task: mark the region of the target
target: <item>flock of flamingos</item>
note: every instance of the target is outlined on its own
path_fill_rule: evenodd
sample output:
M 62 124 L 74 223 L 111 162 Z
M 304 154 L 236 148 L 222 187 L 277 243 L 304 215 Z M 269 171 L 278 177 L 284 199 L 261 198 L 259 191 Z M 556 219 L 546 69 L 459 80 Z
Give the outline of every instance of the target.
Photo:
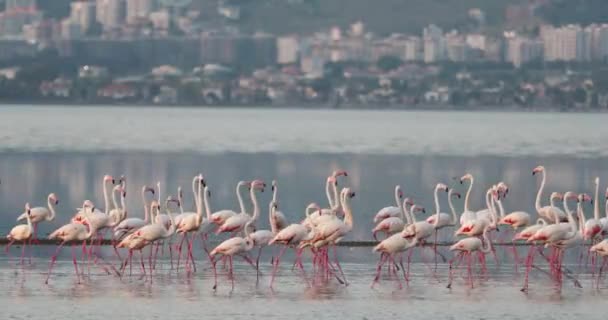
M 352 229 L 354 221 L 351 200 L 356 194 L 350 187 L 338 188 L 338 182 L 348 176 L 345 171 L 334 171 L 326 180 L 325 189 L 330 207 L 322 208 L 314 202 L 307 206 L 302 221 L 290 224 L 279 209 L 277 181 L 273 181 L 270 187 L 273 195 L 268 207 L 269 231 L 256 228 L 262 211 L 256 195 L 269 187 L 263 180 L 240 181 L 235 188 L 240 209 L 234 211 L 229 209 L 212 212 L 210 205 L 211 190 L 201 173 L 192 178 L 195 212 L 184 212 L 183 191 L 178 187 L 177 197 L 170 195 L 162 202 L 160 182 L 156 188 L 142 186 L 143 218 L 128 216 L 126 208 L 126 178 L 115 179 L 108 175 L 103 177 L 104 209 L 99 209 L 91 200 L 85 200 L 72 216 L 69 223 L 50 233 L 49 238 L 60 242 L 51 259 L 46 279 L 47 284 L 58 255 L 65 245 L 70 246 L 75 274 L 79 283 L 86 267 L 97 266 L 105 272 L 121 277 L 128 271 L 131 276 L 134 253 L 138 253 L 142 276 L 150 279 L 157 268 L 158 255 L 168 255 L 172 270 L 179 272 L 181 263 L 188 274 L 196 272 L 196 262 L 193 245 L 200 240 L 214 272 L 214 290 L 218 282 L 218 261 L 234 288 L 233 257 L 240 257 L 253 267 L 259 282 L 260 256 L 263 248 L 273 246 L 277 248 L 271 262 L 271 288 L 284 254 L 289 248 L 295 252 L 292 270 L 297 270 L 308 284 L 325 283 L 335 280 L 344 285 L 348 284 L 339 262 L 336 246 Z M 404 195 L 400 185 L 394 189 L 395 205 L 380 209 L 374 217 L 373 238 L 379 241 L 372 250 L 380 254 L 372 287 L 380 281 L 384 269 L 386 277 L 395 280 L 399 287 L 409 282 L 412 253 L 418 247 L 421 258 L 425 259 L 424 250 L 431 250 L 437 266 L 437 257 L 445 258 L 437 249 L 437 234 L 443 229 L 454 228 L 455 243 L 448 248 L 454 253 L 449 262 L 448 289 L 456 276 L 462 277 L 469 286 L 474 287 L 474 277 L 486 273 L 486 255 L 491 253 L 498 264 L 495 243 L 510 242 L 508 250 L 516 270 L 521 263 L 525 269 L 522 291 L 527 291 L 530 270 L 537 268 L 561 286 L 564 276 L 580 286 L 573 273 L 561 264 L 566 250 L 579 249 L 579 263 L 587 256 L 594 274 L 599 269 L 596 284 L 599 288 L 603 270 L 608 260 L 608 240 L 602 239 L 608 232 L 608 188 L 606 192 L 606 217 L 600 217 L 599 178 L 594 179 L 595 195 L 552 192 L 547 206 L 541 205 L 547 174 L 545 168 L 538 165 L 531 174 L 543 176 L 535 202 L 537 218 L 524 211 L 505 212 L 502 201 L 509 193 L 508 185 L 501 181 L 486 190 L 484 208 L 476 211 L 468 207 L 475 179 L 469 173 L 460 178 L 460 185 L 468 185 L 463 210 L 459 215 L 451 200 L 462 195 L 441 182 L 434 187 L 435 210 L 427 219 L 417 219 L 417 215 L 427 212 L 425 208 Z M 26 202 L 25 212 L 16 219 L 28 223 L 15 226 L 8 234 L 7 254 L 13 242 L 22 242 L 20 263 L 24 265 L 26 247 L 39 242 L 37 236 L 38 223 L 55 219 L 55 207 L 59 201 L 55 193 L 50 193 L 47 207 L 32 207 Z M 100 250 L 106 231 L 112 232 L 111 242 L 118 264 L 101 257 Z M 229 238 L 210 250 L 207 246 L 209 235 L 229 234 Z M 439 192 L 446 194 L 451 213 L 440 212 Z M 307 275 L 303 262 L 304 254 L 307 250 L 312 254 L 311 274 Z M 515 245 L 528 243 L 528 254 L 520 259 Z M 593 203 L 593 218 L 585 219 L 584 202 Z M 252 208 L 249 212 L 242 195 L 243 190 L 248 190 Z M 533 263 L 536 256 L 542 257 L 543 264 L 550 271 L 545 271 Z M 121 248 L 127 251 L 127 257 L 121 257 Z M 77 259 L 77 250 L 81 250 L 80 265 Z M 404 255 L 407 259 L 407 268 L 403 263 Z M 426 241 L 434 236 L 434 242 Z

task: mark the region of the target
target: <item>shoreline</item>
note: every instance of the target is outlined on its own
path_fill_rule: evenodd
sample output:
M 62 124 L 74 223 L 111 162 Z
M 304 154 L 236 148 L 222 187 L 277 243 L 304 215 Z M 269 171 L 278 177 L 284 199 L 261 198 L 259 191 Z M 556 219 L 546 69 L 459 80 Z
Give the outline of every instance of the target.
M 106 107 L 117 108 L 123 107 L 140 108 L 176 108 L 193 109 L 197 108 L 218 109 L 276 109 L 287 110 L 291 109 L 298 110 L 371 111 L 427 111 L 440 112 L 444 111 L 451 112 L 510 112 L 533 113 L 607 113 L 608 109 L 563 109 L 551 107 L 543 107 L 523 108 L 513 105 L 494 105 L 470 107 L 463 108 L 451 105 L 445 105 L 419 104 L 414 106 L 396 105 L 389 106 L 361 105 L 349 105 L 335 106 L 324 104 L 298 104 L 294 105 L 282 104 L 268 104 L 262 105 L 240 104 L 226 104 L 206 105 L 185 103 L 177 104 L 158 104 L 136 103 L 111 103 L 97 102 L 91 103 L 56 101 L 0 101 L 0 108 L 21 106 L 36 107 Z

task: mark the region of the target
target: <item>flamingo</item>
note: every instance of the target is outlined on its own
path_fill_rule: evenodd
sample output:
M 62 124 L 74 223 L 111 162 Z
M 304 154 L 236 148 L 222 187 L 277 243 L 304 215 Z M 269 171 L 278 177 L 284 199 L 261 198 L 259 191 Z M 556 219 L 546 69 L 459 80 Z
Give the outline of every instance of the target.
M 246 212 L 242 212 L 229 218 L 216 230 L 216 234 L 227 232 L 238 232 L 242 230 L 247 223 L 252 218 Z M 251 184 L 250 191 L 250 195 L 252 202 L 254 206 L 254 213 L 259 210 L 256 193 L 254 192 L 257 190 L 263 192 L 266 185 L 263 181 L 259 180 L 254 180 Z
M 108 214 L 112 219 L 114 221 L 118 223 L 125 219 L 127 214 L 126 209 L 125 203 L 126 191 L 126 176 L 121 176 L 119 180 L 119 184 L 114 187 L 112 191 L 112 201 L 114 208 L 109 211 Z M 118 203 L 116 197 L 116 193 L 121 193 L 121 207 Z
M 36 243 L 38 242 L 37 237 L 37 227 L 40 222 L 45 221 L 53 221 L 55 217 L 55 210 L 54 206 L 60 203 L 55 193 L 50 193 L 47 198 L 47 207 L 35 207 L 30 209 L 30 220 L 33 226 L 33 235 L 31 240 Z M 27 211 L 18 217 L 17 221 L 27 220 L 28 216 Z
M 272 180 L 271 192 L 272 191 L 273 192 L 272 201 L 273 202 L 277 204 L 277 208 L 275 208 L 273 216 L 273 220 L 277 229 L 278 230 L 276 231 L 281 230 L 287 226 L 288 222 L 285 216 L 281 211 L 277 210 L 278 206 L 278 199 L 277 195 L 278 191 L 278 184 L 276 180 Z
M 535 175 L 538 173 L 542 173 L 542 179 L 541 184 L 538 190 L 535 205 L 536 210 L 539 216 L 544 219 L 549 223 L 556 223 L 556 220 L 554 220 L 554 217 L 558 217 L 558 222 L 565 221 L 567 218 L 565 213 L 561 209 L 554 206 L 553 205 L 541 207 L 541 198 L 542 194 L 546 181 L 546 169 L 542 166 L 538 166 L 534 168 L 532 174 Z
M 452 197 L 460 198 L 461 197 L 460 193 L 454 191 L 454 188 L 450 189 L 444 185 L 440 187 L 445 188 L 448 193 L 448 203 L 451 211 L 451 215 L 444 213 L 440 213 L 440 208 L 437 196 L 437 191 L 441 189 L 438 184 L 435 191 L 435 208 L 438 213 L 432 215 L 426 219 L 427 223 L 431 224 L 435 224 L 435 219 L 439 219 L 437 222 L 436 231 L 446 227 L 451 227 L 456 225 L 458 218 L 454 207 L 452 201 Z
M 139 229 L 133 233 L 133 238 L 140 238 L 145 241 L 146 245 L 154 243 L 170 237 L 174 234 L 175 230 L 175 226 L 173 218 L 171 211 L 167 207 L 167 214 L 170 221 L 168 229 L 165 224 L 155 223 L 149 224 Z M 152 204 L 153 207 L 157 212 L 160 211 L 160 203 L 153 201 Z M 166 206 L 170 202 L 174 202 L 178 203 L 179 200 L 172 198 L 174 197 L 169 196 L 166 201 Z M 150 266 L 150 270 L 152 270 L 152 254 L 150 254 L 149 260 Z
M 204 183 L 203 179 L 202 174 L 194 176 L 192 180 L 192 189 L 195 207 L 198 211 L 198 207 L 201 206 L 199 196 L 198 187 L 199 183 Z M 174 216 L 174 219 L 176 226 L 179 226 L 183 217 L 187 215 L 197 214 L 193 212 L 184 212 L 183 206 L 179 206 L 180 214 Z M 182 204 L 184 203 L 183 198 L 183 193 L 180 185 L 177 192 L 178 196 L 178 201 Z M 203 184 L 204 188 L 205 184 Z
M 413 248 L 417 245 L 418 241 L 416 237 L 409 239 L 402 237 L 400 233 L 396 233 L 381 241 L 372 251 L 381 253 L 380 261 L 378 262 L 376 275 L 372 284 L 372 288 L 379 280 L 382 267 L 388 260 L 395 266 L 395 255 L 400 254 L 408 250 Z M 404 275 L 404 279 L 407 283 L 409 280 L 409 275 L 406 275 L 403 265 L 402 256 L 400 257 L 400 265 Z M 407 211 L 407 206 L 412 201 L 406 198 L 401 206 L 406 213 Z M 409 214 L 405 214 L 408 220 L 408 224 L 411 224 Z M 401 282 L 397 279 L 400 288 L 402 288 Z M 409 258 L 408 260 L 408 271 L 409 269 Z
M 601 234 L 602 230 L 602 226 L 600 218 L 599 207 L 599 177 L 596 177 L 594 181 L 595 187 L 594 218 L 585 221 L 583 235 L 585 240 L 592 240 Z
M 284 246 L 277 257 L 273 259 L 273 269 L 270 287 L 272 287 L 279 266 L 280 260 L 285 251 L 289 247 L 297 247 L 303 241 L 307 241 L 312 240 L 314 233 L 308 225 L 301 223 L 303 224 L 292 224 L 281 230 L 275 235 L 273 239 L 269 241 L 269 245 L 272 245 L 276 243 Z M 305 210 L 305 215 L 309 216 L 311 210 L 319 211 L 321 210 L 318 204 L 314 203 L 310 203 Z M 301 255 L 302 249 L 297 250 L 296 264 L 298 264 Z M 302 267 L 301 262 L 298 266 Z
M 242 256 L 249 264 L 253 265 L 253 263 L 246 255 L 254 246 L 254 240 L 248 237 L 250 227 L 255 220 L 250 219 L 243 228 L 245 232 L 245 237 L 234 237 L 224 241 L 211 251 L 210 256 L 212 259 L 212 264 L 214 272 L 214 276 L 215 282 L 213 288 L 215 291 L 217 288 L 217 276 L 215 256 L 220 255 L 228 257 L 229 263 L 229 276 L 232 285 L 231 290 L 235 289 L 234 288 L 233 261 L 233 255 Z M 257 180 L 252 183 L 252 190 L 256 188 L 256 186 L 260 185 Z
M 228 219 L 233 216 L 237 215 L 238 213 L 232 210 L 225 209 L 215 212 L 211 215 L 211 221 L 216 225 L 220 226 Z M 236 188 L 236 193 L 240 209 L 240 213 L 245 213 L 246 209 L 240 191 L 241 188 L 245 186 L 250 188 L 251 182 L 245 181 L 238 181 Z
M 341 274 L 345 284 L 347 284 L 344 274 L 337 258 L 337 253 L 334 245 L 337 243 L 352 230 L 353 224 L 353 216 L 350 201 L 356 194 L 348 187 L 341 190 L 341 204 L 345 215 L 344 220 L 337 219 L 327 220 L 323 220 L 322 223 L 318 224 L 314 231 L 314 235 L 313 240 L 300 246 L 312 245 L 316 248 L 322 248 L 329 245 L 333 248 L 334 256 L 334 260 Z M 330 262 L 325 255 L 326 263 Z M 324 254 L 327 255 L 327 250 L 324 250 Z M 324 267 L 328 270 L 329 264 Z
M 203 219 L 201 195 L 201 186 L 204 186 L 204 193 L 207 198 L 210 194 L 209 188 L 205 184 L 203 177 L 200 173 L 197 180 L 198 182 L 198 190 L 195 199 L 196 209 L 197 213 L 191 212 L 181 214 L 181 218 L 179 223 L 176 223 L 176 228 L 177 232 L 182 234 L 182 239 L 178 247 L 178 271 L 179 269 L 179 260 L 181 257 L 181 252 L 184 239 L 187 239 L 188 233 L 192 234 L 192 240 L 187 242 L 188 248 L 188 257 L 192 258 L 193 256 L 192 248 L 194 243 L 196 234 L 200 229 Z M 196 270 L 194 259 L 192 260 L 194 271 Z M 206 198 L 205 205 L 208 201 Z
M 498 221 L 498 225 L 507 225 L 511 226 L 515 230 L 524 227 L 526 227 L 530 224 L 531 220 L 530 214 L 524 211 L 515 211 L 505 215 L 505 211 L 502 203 L 502 199 L 499 197 L 496 201 L 498 205 L 500 212 L 501 219 Z M 501 182 L 498 185 L 499 189 L 503 189 L 504 191 L 505 184 Z M 506 197 L 507 193 L 506 191 L 502 197 L 502 198 Z M 508 187 L 505 188 L 508 190 Z
M 257 272 L 256 277 L 256 282 L 259 281 L 259 261 L 261 254 L 263 248 L 269 245 L 269 242 L 273 239 L 275 235 L 278 231 L 276 214 L 278 206 L 278 203 L 273 200 L 269 204 L 269 219 L 271 230 L 256 230 L 252 232 L 247 235 L 248 238 L 253 241 L 254 247 L 259 247 L 255 263 L 256 268 Z M 253 221 L 256 221 L 257 217 L 254 216 Z
M 460 252 L 450 261 L 450 269 L 448 288 L 451 288 L 454 270 L 458 267 L 458 265 L 465 255 L 467 256 L 468 272 L 470 285 L 473 289 L 472 266 L 472 252 L 479 252 L 482 256 L 492 251 L 491 244 L 487 234 L 491 227 L 490 225 L 486 225 L 484 228 L 482 233 L 483 241 L 477 237 L 470 237 L 462 239 L 457 242 L 450 247 L 450 251 L 456 251 Z M 455 267 L 453 267 L 453 263 L 457 258 L 458 260 Z M 481 259 L 482 263 L 485 260 Z
M 335 215 L 340 212 L 341 208 L 341 204 L 340 199 L 338 199 L 339 195 L 338 188 L 338 177 L 342 176 L 347 177 L 348 173 L 343 170 L 337 170 L 333 171 L 326 181 L 326 195 L 328 199 L 329 204 L 330 208 L 323 208 L 319 214 L 322 215 Z M 333 192 L 334 198 L 331 197 L 329 190 L 330 186 Z
M 540 229 L 533 235 L 527 239 L 527 242 L 550 244 L 569 239 L 575 236 L 577 231 L 576 224 L 572 215 L 571 211 L 567 210 L 566 214 L 568 214 L 568 223 L 557 223 L 548 225 Z M 524 285 L 520 291 L 526 292 L 528 289 L 528 285 L 529 273 L 532 267 L 532 263 L 534 258 L 535 245 L 530 247 L 526 262 L 526 274 L 524 280 Z M 568 192 L 563 195 L 557 192 L 553 192 L 550 198 L 551 202 L 555 199 L 566 199 L 577 198 L 577 195 L 571 192 Z M 552 210 L 554 217 L 551 221 L 559 221 L 559 214 L 557 210 Z M 553 268 L 558 264 L 554 259 L 549 262 Z M 560 265 L 556 270 L 562 269 Z M 554 208 L 554 202 L 550 205 Z
M 108 194 L 107 184 L 110 183 L 113 185 L 115 184 L 115 179 L 109 175 L 105 175 L 102 180 L 102 185 L 104 201 L 105 209 L 104 211 L 100 211 L 99 209 L 95 208 L 92 209 L 94 214 L 105 214 L 108 212 L 110 205 Z M 72 219 L 72 222 L 79 223 L 85 222 L 84 221 L 83 213 L 84 215 L 85 208 L 77 208 L 77 212 Z
M 607 187 L 605 194 L 605 217 L 600 218 L 600 222 L 602 226 L 602 235 L 604 235 L 604 236 L 608 234 L 608 189 Z
M 492 229 L 495 229 L 497 219 L 495 209 L 492 203 L 497 197 L 497 192 L 495 187 L 493 187 L 488 189 L 486 193 L 486 205 L 490 210 L 490 214 L 488 215 L 483 214 L 479 216 L 465 222 L 455 233 L 455 235 L 477 236 L 481 236 L 483 232 L 487 226 L 491 226 Z
M 6 247 L 6 252 L 8 253 L 11 245 L 16 241 L 23 241 L 22 252 L 20 260 L 20 264 L 24 264 L 24 258 L 26 243 L 32 238 L 34 231 L 31 216 L 31 211 L 30 204 L 26 202 L 25 207 L 25 212 L 26 216 L 27 224 L 21 224 L 16 226 L 12 228 L 6 237 L 9 242 Z
M 90 227 L 87 231 L 87 226 L 93 226 L 90 221 L 91 217 L 95 215 L 95 209 L 93 203 L 89 200 L 85 200 L 82 206 L 81 216 L 82 220 L 77 223 L 75 222 L 71 222 L 57 229 L 48 236 L 49 240 L 56 239 L 62 240 L 60 244 L 51 258 L 45 284 L 48 284 L 52 269 L 57 259 L 58 254 L 66 243 L 70 242 L 74 242 L 71 249 L 74 268 L 78 283 L 80 283 L 80 278 L 75 254 L 74 250 L 77 245 L 75 242 L 79 241 L 83 241 L 82 246 L 83 255 L 86 253 L 86 240 L 91 239 L 96 230 Z M 112 266 L 111 268 L 118 274 L 119 274 Z M 96 256 L 95 259 L 100 258 Z
M 401 212 L 402 218 L 395 216 L 389 216 L 383 219 L 382 218 L 372 231 L 373 237 L 376 241 L 377 239 L 376 233 L 383 232 L 387 234 L 387 236 L 403 230 L 405 225 L 404 220 L 407 218 L 409 221 L 409 217 L 406 217 L 403 209 L 401 206 L 401 200 L 403 197 L 403 193 L 400 186 L 398 184 L 395 188 L 395 199 L 398 205 L 397 208 Z M 387 208 L 395 208 L 393 207 L 386 207 L 380 210 L 385 212 L 388 211 Z M 379 212 L 376 217 L 381 213 Z M 378 221 L 375 218 L 374 221 Z M 410 202 L 412 201 L 408 199 Z
M 460 225 L 464 225 L 467 221 L 473 220 L 477 218 L 476 212 L 472 211 L 469 209 L 469 205 L 470 193 L 471 193 L 474 182 L 474 177 L 469 173 L 468 173 L 466 174 L 460 178 L 460 184 L 461 184 L 465 183 L 463 182 L 469 180 L 469 186 L 466 193 L 464 203 L 464 208 L 463 212 L 460 217 Z
M 403 211 L 401 207 L 401 203 L 403 196 L 403 191 L 402 193 L 401 188 L 398 184 L 395 188 L 395 195 L 394 193 L 395 198 L 396 206 L 388 206 L 381 209 L 377 212 L 374 218 L 374 223 L 377 224 L 385 219 L 393 217 L 397 218 L 401 215 L 403 215 Z
M 155 192 L 153 188 L 144 185 L 142 188 L 141 193 L 144 210 L 144 219 L 138 218 L 128 218 L 120 222 L 114 229 L 114 238 L 121 240 L 124 236 L 129 234 L 135 230 L 140 228 L 147 224 L 150 221 L 148 207 L 148 202 L 146 198 L 146 193 L 150 192 L 153 196 Z

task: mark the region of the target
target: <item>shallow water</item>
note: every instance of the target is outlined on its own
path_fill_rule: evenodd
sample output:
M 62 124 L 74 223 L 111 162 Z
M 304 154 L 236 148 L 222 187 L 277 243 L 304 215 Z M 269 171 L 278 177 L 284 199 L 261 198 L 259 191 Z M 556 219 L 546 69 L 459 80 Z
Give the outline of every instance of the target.
M 90 199 L 103 208 L 101 177 L 105 174 L 128 176 L 127 204 L 130 216 L 142 216 L 139 192 L 143 184 L 163 183 L 163 198 L 181 185 L 185 188 L 186 208 L 192 210 L 191 177 L 202 171 L 212 191 L 211 204 L 214 210 L 237 207 L 234 187 L 239 179 L 279 180 L 280 208 L 292 222 L 302 219 L 304 206 L 313 201 L 325 206 L 324 179 L 334 169 L 346 169 L 350 176 L 340 185 L 352 187 L 358 195 L 353 199 L 355 227 L 346 240 L 371 240 L 372 216 L 382 207 L 393 204 L 393 187 L 400 183 L 408 195 L 434 213 L 432 189 L 437 182 L 444 182 L 464 194 L 466 188 L 452 179 L 470 171 L 476 178 L 470 206 L 482 209 L 484 189 L 502 179 L 511 186 L 505 205 L 508 211 L 523 210 L 533 213 L 538 180 L 531 176 L 531 168 L 544 163 L 550 176 L 541 202 L 547 203 L 550 191 L 593 192 L 592 178 L 600 175 L 604 187 L 608 169 L 607 114 L 351 111 L 249 109 L 210 109 L 107 107 L 59 107 L 1 106 L 0 117 L 0 234 L 6 234 L 27 200 L 34 205 L 44 205 L 47 193 L 55 192 L 60 200 L 56 220 L 40 224 L 40 237 L 65 223 L 84 199 Z M 0 304 L 10 319 L 66 318 L 91 319 L 231 318 L 360 319 L 396 318 L 477 319 L 544 319 L 602 319 L 607 290 L 593 290 L 588 272 L 579 275 L 584 289 L 576 289 L 567 280 L 561 293 L 556 292 L 551 281 L 540 272 L 533 272 L 530 295 L 520 293 L 521 277 L 511 266 L 491 267 L 489 276 L 470 290 L 461 277 L 450 291 L 446 287 L 447 268 L 440 263 L 437 281 L 417 256 L 414 260 L 413 275 L 409 288 L 400 291 L 386 278 L 374 291 L 370 287 L 377 258 L 369 248 L 339 248 L 339 253 L 351 285 L 308 288 L 300 277 L 285 265 L 272 293 L 265 284 L 255 288 L 255 272 L 238 262 L 236 290 L 231 294 L 225 276 L 217 293 L 212 292 L 212 272 L 200 271 L 192 278 L 160 271 L 151 285 L 136 276 L 120 280 L 92 268 L 92 275 L 79 285 L 75 283 L 68 249 L 63 254 L 49 286 L 43 285 L 47 262 L 55 248 L 42 246 L 34 249 L 34 267 L 16 268 L 4 258 L 0 258 Z M 265 215 L 270 197 L 268 192 L 260 196 Z M 502 247 L 498 254 L 501 261 L 510 261 L 510 256 Z M 576 265 L 578 252 L 573 252 L 564 260 Z M 440 240 L 450 240 L 451 230 L 440 233 Z M 445 195 L 440 195 L 442 211 L 448 211 Z M 266 228 L 268 218 L 263 214 L 258 228 Z M 264 270 L 263 283 L 267 284 L 269 270 Z M 459 212 L 464 201 L 454 200 Z M 585 207 L 588 218 L 593 208 Z M 10 254 L 19 255 L 18 246 Z M 443 247 L 442 254 L 452 257 Z
M 522 283 L 521 274 L 515 275 L 511 265 L 503 265 L 497 269 L 490 263 L 488 275 L 474 280 L 474 288 L 468 287 L 464 270 L 454 281 L 452 289 L 446 288 L 448 270 L 445 264 L 439 264 L 435 278 L 424 263 L 412 264 L 410 284 L 402 290 L 386 275 L 374 289 L 370 288 L 375 266 L 370 262 L 351 262 L 342 264 L 349 284 L 346 288 L 335 281 L 325 284 L 307 285 L 299 273 L 290 271 L 288 265 L 283 265 L 272 291 L 268 286 L 269 268 L 265 265 L 262 270 L 263 274 L 259 286 L 255 285 L 255 271 L 240 262 L 235 263 L 235 289 L 231 292 L 229 280 L 221 272 L 217 291 L 212 291 L 213 277 L 206 262 L 203 269 L 193 276 L 170 272 L 168 262 L 160 266 L 152 280 L 141 278 L 139 266 L 135 265 L 132 276 L 126 275 L 121 279 L 103 274 L 100 269 L 93 267 L 90 274 L 77 284 L 70 261 L 60 261 L 54 272 L 49 285 L 43 285 L 47 260 L 33 260 L 34 266 L 25 268 L 10 266 L 4 259 L 0 264 L 0 302 L 8 319 L 60 319 L 69 314 L 71 318 L 86 319 L 158 319 L 170 316 L 179 319 L 191 319 L 203 317 L 210 319 L 246 319 L 257 318 L 280 319 L 290 318 L 305 319 L 341 319 L 345 317 L 358 319 L 401 318 L 407 315 L 414 318 L 455 319 L 571 319 L 578 316 L 587 319 L 601 319 L 608 291 L 604 286 L 600 291 L 592 288 L 590 275 L 586 274 L 579 276 L 584 289 L 574 288 L 571 282 L 565 281 L 560 293 L 551 281 L 543 274 L 533 274 L 528 295 L 519 291 Z M 368 252 L 361 252 L 356 256 L 374 259 Z

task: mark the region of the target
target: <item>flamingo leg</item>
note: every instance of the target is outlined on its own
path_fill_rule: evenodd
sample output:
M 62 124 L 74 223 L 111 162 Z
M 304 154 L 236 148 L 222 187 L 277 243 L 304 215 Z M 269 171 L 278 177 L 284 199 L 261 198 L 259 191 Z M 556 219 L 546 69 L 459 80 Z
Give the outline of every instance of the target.
M 65 242 L 65 241 L 60 244 L 51 258 L 50 265 L 49 263 L 49 268 L 47 273 L 47 277 L 45 281 L 45 284 L 48 284 L 49 279 L 52 271 L 52 269 L 57 259 L 57 256 L 63 246 L 64 246 Z
M 279 254 L 275 260 L 274 258 L 274 265 L 271 278 L 270 287 L 272 288 L 279 266 L 281 257 L 282 257 L 288 247 L 286 246 L 284 246 L 279 253 Z
M 27 244 L 27 240 L 24 240 L 22 244 L 22 248 L 20 260 L 20 265 L 23 265 L 24 263 L 25 247 L 26 249 Z
M 473 261 L 471 252 L 467 252 L 467 259 L 468 267 L 467 265 L 469 284 L 470 282 L 470 287 L 472 288 L 474 287 L 472 271 L 472 263 Z
M 454 273 L 457 268 L 462 260 L 464 255 L 464 252 L 460 251 L 454 258 L 449 261 L 449 279 L 447 287 L 448 289 L 451 288 L 453 280 Z M 455 264 L 453 263 L 456 262 Z
M 382 252 L 380 258 L 379 262 L 378 262 L 376 270 L 376 274 L 371 285 L 371 289 L 372 288 L 374 287 L 377 282 L 378 284 L 381 274 L 381 270 L 387 255 L 386 253 Z
M 400 281 L 398 276 L 397 275 L 395 270 L 395 280 L 396 280 L 398 284 L 399 290 L 402 290 L 403 288 L 401 281 Z M 393 256 L 392 255 L 388 255 L 388 257 L 392 265 L 396 265 L 396 263 Z
M 524 278 L 524 284 L 521 290 L 523 292 L 527 292 L 528 290 L 529 278 L 529 274 L 531 270 L 533 262 L 534 257 L 534 253 L 536 250 L 536 245 L 532 244 L 528 250 L 528 254 L 526 260 L 526 270 Z
M 9 260 L 10 260 L 10 249 L 11 245 L 15 242 L 15 240 L 11 240 L 6 246 L 5 251 Z
M 436 273 L 438 261 L 437 258 L 437 245 L 438 231 L 439 230 L 435 229 L 434 234 L 433 250 L 435 253 L 434 257 L 434 261 L 435 267 L 434 265 L 434 270 Z
M 262 249 L 261 245 L 258 250 L 258 252 L 255 263 L 256 271 L 256 286 L 259 282 L 259 274 L 260 276 L 259 267 L 259 262 L 262 250 Z
M 336 246 L 334 245 L 332 245 L 333 254 L 335 263 L 340 273 L 345 285 L 348 285 L 345 275 L 342 269 L 338 259 Z
M 75 271 L 75 272 L 77 279 L 78 284 L 80 284 L 80 278 L 79 274 L 77 261 L 75 252 L 75 248 L 76 244 L 72 244 L 71 249 L 72 258 Z
M 231 293 L 234 289 L 234 282 L 233 265 L 233 257 L 231 254 L 229 257 L 228 255 L 229 263 L 229 277 L 231 281 Z
M 196 236 L 193 232 L 192 237 L 192 238 L 188 245 L 188 255 L 190 259 L 192 264 L 193 272 L 197 273 L 196 272 L 196 266 L 195 261 L 193 255 L 193 245 L 195 241 L 195 236 Z
M 182 249 L 183 243 L 185 239 L 185 234 L 186 233 L 182 234 L 182 238 L 177 248 L 178 250 L 177 267 L 177 272 L 179 272 L 180 262 L 182 254 Z

